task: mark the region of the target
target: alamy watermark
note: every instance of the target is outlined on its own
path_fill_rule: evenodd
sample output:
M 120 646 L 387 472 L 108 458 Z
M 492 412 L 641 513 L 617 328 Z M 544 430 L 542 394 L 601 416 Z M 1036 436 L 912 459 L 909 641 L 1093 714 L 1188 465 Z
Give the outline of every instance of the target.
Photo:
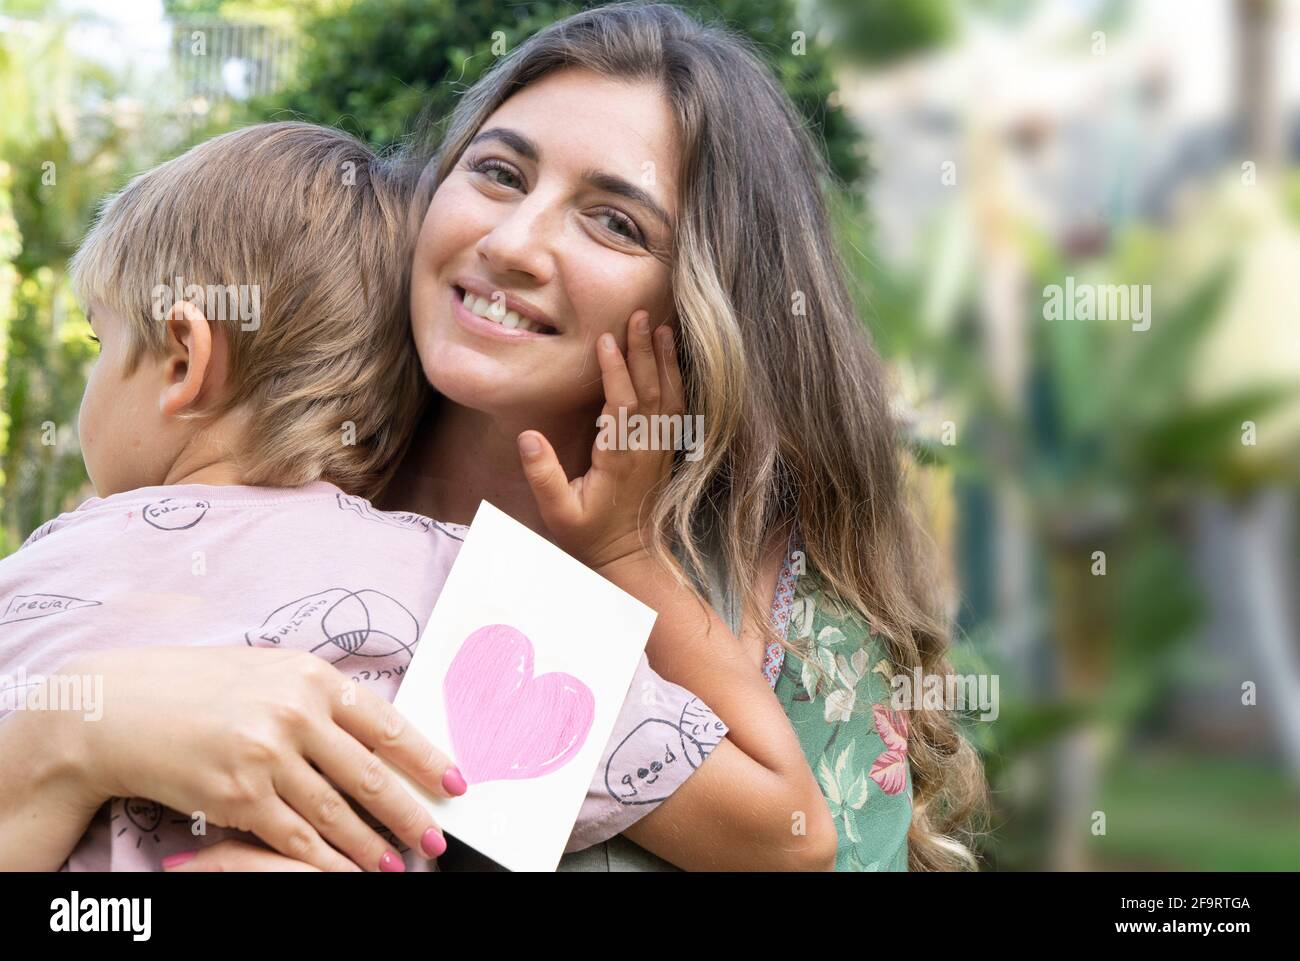
M 644 415 L 637 413 L 629 415 L 626 408 L 620 406 L 617 417 L 611 414 L 601 414 L 597 421 L 599 432 L 595 443 L 600 450 L 685 450 L 685 460 L 696 461 L 701 457 L 704 434 L 703 415 L 669 414 Z
M 16 674 L 0 674 L 0 716 L 19 710 L 65 711 L 82 712 L 85 720 L 98 721 L 103 717 L 103 675 L 77 674 L 28 675 L 21 666 Z
M 200 309 L 208 321 L 240 320 L 240 330 L 253 331 L 260 327 L 261 298 L 260 286 L 244 284 L 185 284 L 182 277 L 175 277 L 171 286 L 164 284 L 156 285 L 151 292 L 153 319 L 164 321 L 176 303 L 186 301 Z
M 81 896 L 78 890 L 72 890 L 68 898 L 56 898 L 50 902 L 51 915 L 49 925 L 51 931 L 57 933 L 130 933 L 134 941 L 148 941 L 151 936 L 151 898 L 145 897 L 98 898 Z
M 999 715 L 999 674 L 937 674 L 923 675 L 919 667 L 912 670 L 893 674 L 891 681 L 891 706 L 894 710 L 905 711 L 917 710 L 968 711 L 978 712 L 979 721 L 994 722 Z
M 1147 331 L 1151 325 L 1151 285 L 1126 285 L 1077 283 L 1073 276 L 1066 276 L 1064 285 L 1052 284 L 1043 288 L 1044 305 L 1043 316 L 1045 320 L 1117 320 L 1130 322 L 1132 331 Z

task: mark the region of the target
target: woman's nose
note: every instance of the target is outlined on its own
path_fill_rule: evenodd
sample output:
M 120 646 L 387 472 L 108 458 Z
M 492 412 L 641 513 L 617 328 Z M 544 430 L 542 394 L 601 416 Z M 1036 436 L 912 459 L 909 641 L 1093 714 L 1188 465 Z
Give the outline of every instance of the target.
M 554 270 L 552 251 L 553 231 L 560 218 L 535 194 L 510 208 L 480 240 L 477 246 L 479 254 L 496 274 L 524 273 L 540 285 L 550 280 Z

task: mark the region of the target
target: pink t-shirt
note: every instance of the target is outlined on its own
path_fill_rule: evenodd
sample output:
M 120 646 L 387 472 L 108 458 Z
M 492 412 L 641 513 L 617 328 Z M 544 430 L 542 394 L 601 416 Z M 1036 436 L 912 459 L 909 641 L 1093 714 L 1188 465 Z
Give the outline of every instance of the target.
M 56 689 L 44 679 L 75 653 L 101 648 L 230 644 L 310 650 L 387 700 L 393 699 L 467 530 L 415 514 L 381 511 L 327 482 L 291 489 L 193 485 L 146 488 L 87 502 L 37 528 L 18 552 L 0 562 L 0 718 L 15 709 L 76 708 L 92 719 L 102 707 L 93 687 Z M 619 834 L 669 796 L 697 768 L 726 733 L 726 727 L 697 697 L 656 675 L 643 656 L 566 848 L 578 850 Z M 232 837 L 258 842 L 249 834 L 210 825 L 196 837 L 191 817 L 144 798 L 114 798 L 102 807 L 66 863 L 69 870 L 157 870 L 163 857 Z M 408 870 L 430 870 L 430 863 L 362 812 L 404 859 Z

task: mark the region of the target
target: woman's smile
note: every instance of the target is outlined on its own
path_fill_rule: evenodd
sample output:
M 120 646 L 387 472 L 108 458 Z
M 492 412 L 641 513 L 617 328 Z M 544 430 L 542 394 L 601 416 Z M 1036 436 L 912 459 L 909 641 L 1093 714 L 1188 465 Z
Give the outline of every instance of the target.
M 452 312 L 457 322 L 470 333 L 516 341 L 535 339 L 559 334 L 554 326 L 539 319 L 534 319 L 534 315 L 522 313 L 513 307 L 514 302 L 497 290 L 486 296 L 477 294 L 467 286 L 454 284 L 451 289 L 453 305 Z

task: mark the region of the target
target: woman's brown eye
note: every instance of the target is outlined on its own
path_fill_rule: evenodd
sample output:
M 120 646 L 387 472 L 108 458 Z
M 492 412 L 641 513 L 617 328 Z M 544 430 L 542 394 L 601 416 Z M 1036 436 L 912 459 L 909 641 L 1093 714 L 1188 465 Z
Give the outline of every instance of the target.
M 522 189 L 522 180 L 517 172 L 510 166 L 493 158 L 471 163 L 471 170 L 485 176 L 494 182 L 511 189 Z
M 608 222 L 604 225 L 613 232 L 624 238 L 643 245 L 643 241 L 639 230 L 634 222 L 624 214 L 612 209 L 605 209 L 598 212 L 597 219 L 608 218 Z

